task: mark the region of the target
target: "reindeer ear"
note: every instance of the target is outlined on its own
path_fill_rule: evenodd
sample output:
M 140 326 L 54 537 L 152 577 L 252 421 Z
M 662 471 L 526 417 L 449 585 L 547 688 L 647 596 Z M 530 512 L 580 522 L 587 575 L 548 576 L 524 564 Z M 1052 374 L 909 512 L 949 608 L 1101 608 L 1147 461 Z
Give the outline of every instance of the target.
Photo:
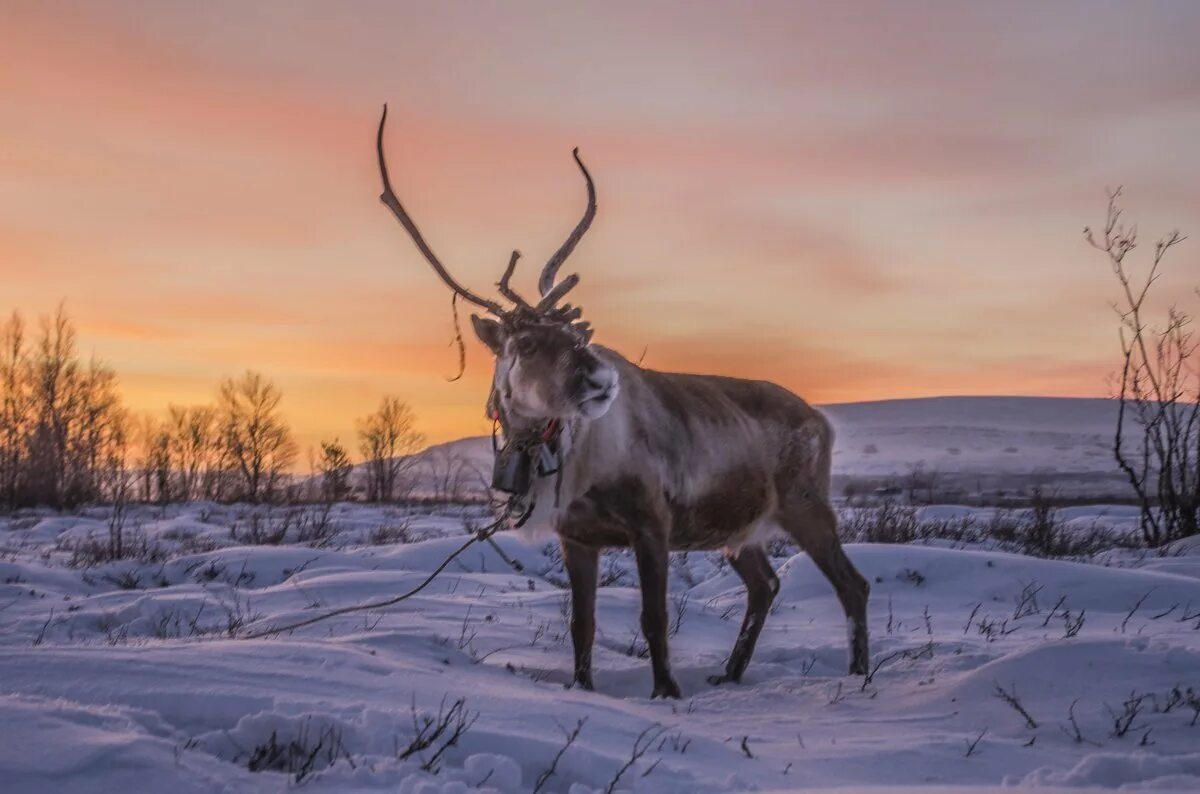
M 476 335 L 495 355 L 500 355 L 503 350 L 505 339 L 505 332 L 503 327 L 499 322 L 472 314 L 471 319 Z

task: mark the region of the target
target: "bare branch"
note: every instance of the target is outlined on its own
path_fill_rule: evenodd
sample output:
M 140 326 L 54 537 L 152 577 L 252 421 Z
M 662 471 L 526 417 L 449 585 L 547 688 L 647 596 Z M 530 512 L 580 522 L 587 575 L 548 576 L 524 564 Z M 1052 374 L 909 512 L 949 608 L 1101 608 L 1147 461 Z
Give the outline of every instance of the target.
M 979 743 L 986 734 L 988 729 L 986 728 L 972 741 L 966 741 L 967 747 L 964 757 L 970 757 L 974 754 Z
M 543 787 L 555 773 L 559 762 L 564 754 L 573 744 L 580 734 L 588 718 L 580 718 L 572 731 L 568 732 L 564 730 L 565 742 L 555 755 L 550 765 L 538 778 L 531 794 L 539 794 Z
M 623 775 L 639 760 L 640 760 L 662 734 L 666 732 L 667 728 L 656 723 L 646 728 L 635 738 L 630 757 L 618 770 L 605 788 L 605 794 L 612 794 Z
M 1023 718 L 1027 726 L 1031 729 L 1036 729 L 1038 724 L 1024 707 L 1016 695 L 1015 685 L 1012 692 L 1008 692 L 997 682 L 995 682 L 996 690 L 995 688 L 994 696 L 1005 701 Z

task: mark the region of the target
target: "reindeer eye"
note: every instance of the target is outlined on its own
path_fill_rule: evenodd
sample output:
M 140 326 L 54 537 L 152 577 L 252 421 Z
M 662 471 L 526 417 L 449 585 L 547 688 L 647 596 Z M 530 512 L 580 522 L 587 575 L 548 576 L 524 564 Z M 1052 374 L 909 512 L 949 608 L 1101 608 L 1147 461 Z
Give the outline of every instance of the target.
M 536 340 L 528 336 L 518 337 L 515 344 L 517 353 L 522 356 L 529 356 L 534 354 L 537 350 L 538 346 Z

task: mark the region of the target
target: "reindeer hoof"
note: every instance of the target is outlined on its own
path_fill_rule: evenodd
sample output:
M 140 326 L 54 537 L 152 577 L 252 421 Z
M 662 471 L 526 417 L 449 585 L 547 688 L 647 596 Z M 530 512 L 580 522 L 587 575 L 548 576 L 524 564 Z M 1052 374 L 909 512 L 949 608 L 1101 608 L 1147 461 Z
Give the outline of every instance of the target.
M 740 677 L 736 677 L 730 674 L 726 673 L 725 674 L 708 676 L 707 680 L 710 685 L 717 686 L 727 683 L 740 684 Z
M 577 678 L 570 683 L 564 685 L 564 689 L 569 689 L 578 688 L 582 690 L 590 692 L 594 691 L 594 686 L 590 677 L 586 678 Z
M 682 695 L 679 687 L 673 679 L 666 679 L 655 684 L 651 697 L 651 699 L 664 698 L 681 699 Z

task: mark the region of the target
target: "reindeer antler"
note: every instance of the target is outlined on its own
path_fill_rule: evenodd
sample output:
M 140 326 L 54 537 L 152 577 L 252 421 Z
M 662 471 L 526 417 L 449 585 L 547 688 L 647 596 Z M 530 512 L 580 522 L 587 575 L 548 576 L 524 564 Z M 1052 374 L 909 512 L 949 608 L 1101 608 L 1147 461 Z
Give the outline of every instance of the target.
M 579 156 L 579 149 L 575 148 L 572 154 L 586 181 L 588 203 L 584 215 L 567 239 L 544 266 L 538 282 L 539 292 L 542 298 L 537 307 L 538 312 L 546 312 L 579 282 L 579 276 L 574 274 L 555 284 L 555 280 L 558 270 L 588 230 L 595 216 L 597 207 L 595 186 L 589 172 Z
M 383 140 L 388 105 L 384 103 L 377 135 L 377 147 L 378 161 L 383 188 L 380 198 L 381 202 L 386 205 L 408 233 L 416 246 L 440 277 L 453 291 L 464 299 L 500 317 L 506 317 L 508 312 L 496 302 L 478 296 L 458 283 L 450 274 L 435 255 L 394 193 L 389 178 L 384 155 Z M 504 280 L 507 286 L 507 278 L 515 266 L 516 260 L 515 255 Z
M 509 282 L 514 272 L 518 261 L 521 255 L 519 250 L 514 250 L 512 254 L 509 262 L 501 278 L 497 283 L 497 287 L 502 296 L 513 302 L 520 309 L 533 310 L 533 307 L 514 289 L 510 286 Z
M 514 304 L 514 309 L 506 309 L 497 302 L 479 296 L 460 284 L 438 259 L 397 197 L 390 183 L 384 152 L 383 140 L 388 108 L 385 102 L 379 124 L 376 143 L 379 169 L 383 187 L 380 198 L 408 233 L 415 245 L 445 284 L 458 296 L 510 323 L 535 321 L 557 323 L 570 326 L 590 338 L 590 328 L 578 322 L 582 313 L 578 307 L 567 304 L 560 307 L 556 305 L 580 280 L 578 274 L 572 274 L 555 283 L 558 270 L 588 230 L 596 214 L 596 193 L 594 183 L 576 148 L 572 154 L 586 181 L 588 203 L 584 215 L 568 237 L 543 268 L 538 283 L 540 300 L 533 305 L 509 285 L 521 253 L 514 250 L 506 268 L 496 285 L 501 295 Z

